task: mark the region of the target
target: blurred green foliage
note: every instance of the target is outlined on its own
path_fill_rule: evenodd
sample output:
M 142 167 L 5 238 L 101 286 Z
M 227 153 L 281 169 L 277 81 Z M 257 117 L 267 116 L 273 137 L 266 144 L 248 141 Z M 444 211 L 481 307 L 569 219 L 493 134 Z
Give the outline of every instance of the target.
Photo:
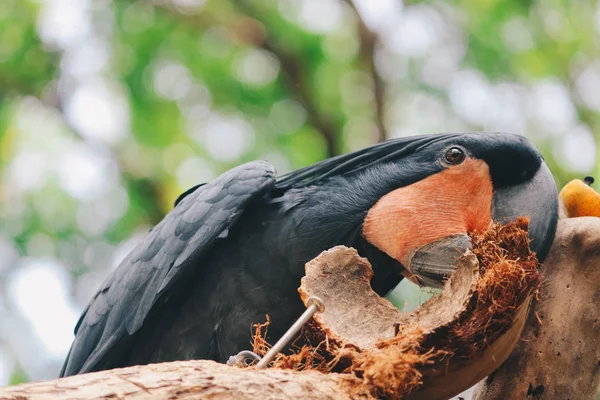
M 21 367 L 17 366 L 12 373 L 9 380 L 8 385 L 16 385 L 21 383 L 25 383 L 29 381 L 27 377 Z
M 46 86 L 56 75 L 59 58 L 58 54 L 46 51 L 36 31 L 36 19 L 38 7 L 33 3 L 27 1 L 7 0 L 0 4 L 0 85 L 3 89 L 0 93 L 1 97 L 32 94 L 33 95 L 41 93 Z

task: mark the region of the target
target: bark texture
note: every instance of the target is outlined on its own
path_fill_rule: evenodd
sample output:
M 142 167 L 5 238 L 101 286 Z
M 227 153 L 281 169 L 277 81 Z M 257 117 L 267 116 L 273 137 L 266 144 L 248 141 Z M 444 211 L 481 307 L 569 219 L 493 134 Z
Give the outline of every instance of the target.
M 555 241 L 546 262 L 545 281 L 540 297 L 530 314 L 520 342 L 506 362 L 494 373 L 477 386 L 474 398 L 479 400 L 512 399 L 594 399 L 600 382 L 600 312 L 598 306 L 600 302 L 600 218 L 592 217 L 560 219 Z
M 325 374 L 314 371 L 298 372 L 282 370 L 273 370 L 263 371 L 230 367 L 211 361 L 187 361 L 139 366 L 80 375 L 49 381 L 31 383 L 0 389 L 0 400 L 39 400 L 52 399 L 57 400 L 126 399 L 254 399 L 258 400 L 315 399 L 363 400 L 374 399 L 366 392 L 360 392 L 357 388 L 358 380 L 351 377 L 338 374 Z

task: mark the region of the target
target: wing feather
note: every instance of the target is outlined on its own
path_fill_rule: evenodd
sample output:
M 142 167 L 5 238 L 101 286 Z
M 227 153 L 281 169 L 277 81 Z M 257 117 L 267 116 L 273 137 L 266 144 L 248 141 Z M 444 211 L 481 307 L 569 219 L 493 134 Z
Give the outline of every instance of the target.
M 93 298 L 76 326 L 74 341 L 60 376 L 93 371 L 119 356 L 118 344 L 132 336 L 140 329 L 152 309 L 163 296 L 168 296 L 169 292 L 190 269 L 202 267 L 202 258 L 221 237 L 226 237 L 229 229 L 233 226 L 252 200 L 264 195 L 275 184 L 275 170 L 270 164 L 260 161 L 255 161 L 230 170 L 211 182 L 199 187 L 182 198 L 175 207 L 122 262 L 110 275 Z

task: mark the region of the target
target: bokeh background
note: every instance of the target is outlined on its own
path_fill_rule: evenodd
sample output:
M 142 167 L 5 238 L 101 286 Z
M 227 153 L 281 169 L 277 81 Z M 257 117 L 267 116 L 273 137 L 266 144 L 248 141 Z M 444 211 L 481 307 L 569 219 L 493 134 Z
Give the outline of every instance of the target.
M 509 131 L 526 135 L 540 147 L 560 186 L 573 177 L 600 173 L 597 152 L 600 124 L 600 8 L 594 0 L 455 0 L 449 1 L 353 0 L 0 0 L 0 385 L 55 377 L 72 340 L 72 331 L 78 316 L 105 276 L 165 213 L 182 190 L 209 179 L 242 162 L 265 158 L 282 173 L 390 138 L 423 133 L 478 130 Z M 393 294 L 395 304 L 413 306 L 428 296 L 409 284 Z

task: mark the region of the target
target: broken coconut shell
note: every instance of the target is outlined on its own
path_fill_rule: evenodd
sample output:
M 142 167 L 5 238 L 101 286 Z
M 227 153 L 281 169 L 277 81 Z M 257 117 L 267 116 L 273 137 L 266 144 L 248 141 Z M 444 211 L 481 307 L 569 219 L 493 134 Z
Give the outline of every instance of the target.
M 273 364 L 274 367 L 304 370 L 309 369 L 350 373 L 359 378 L 374 396 L 382 398 L 446 399 L 463 391 L 496 369 L 508 356 L 517 342 L 526 319 L 532 297 L 540 282 L 535 255 L 530 251 L 527 233 L 528 221 L 522 218 L 505 226 L 494 225 L 487 231 L 473 236 L 473 250 L 459 260 L 456 271 L 446 283 L 442 291 L 412 313 L 402 313 L 371 290 L 370 282 L 373 272 L 370 264 L 353 249 L 339 246 L 324 252 L 306 265 L 306 274 L 298 291 L 305 304 L 310 296 L 319 296 L 326 305 L 325 312 L 314 316 L 309 337 L 313 338 L 312 344 L 306 345 L 291 355 L 280 354 Z M 255 340 L 262 335 L 258 331 Z
M 306 264 L 306 275 L 302 279 L 299 290 L 300 296 L 305 305 L 309 297 L 314 296 L 321 298 L 326 306 L 325 312 L 314 315 L 313 319 L 330 341 L 362 350 L 375 347 L 378 342 L 395 338 L 400 326 L 418 325 L 422 335 L 426 335 L 455 321 L 466 309 L 476 287 L 479 274 L 476 257 L 472 254 L 467 255 L 459 261 L 456 271 L 447 282 L 442 291 L 412 313 L 402 313 L 386 299 L 376 294 L 369 285 L 374 272 L 367 259 L 359 256 L 355 249 L 342 246 L 337 246 L 322 253 L 316 258 Z

